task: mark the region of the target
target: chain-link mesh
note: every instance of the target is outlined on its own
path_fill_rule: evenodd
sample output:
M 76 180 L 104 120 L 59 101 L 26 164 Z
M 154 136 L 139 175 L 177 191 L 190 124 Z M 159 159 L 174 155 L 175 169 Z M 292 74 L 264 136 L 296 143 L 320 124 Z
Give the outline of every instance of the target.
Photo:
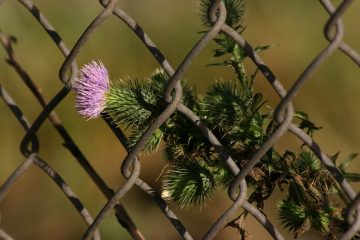
M 343 0 L 336 9 L 329 0 L 319 0 L 320 5 L 329 13 L 329 18 L 324 27 L 324 34 L 329 43 L 311 62 L 287 92 L 284 87 L 271 70 L 245 39 L 240 34 L 225 23 L 226 17 L 226 9 L 222 0 L 214 1 L 209 15 L 214 23 L 210 29 L 194 46 L 177 69 L 173 68 L 143 29 L 125 12 L 118 6 L 116 0 L 99 0 L 104 9 L 95 18 L 79 38 L 73 48 L 69 49 L 60 36 L 39 9 L 29 0 L 18 0 L 32 14 L 35 19 L 44 29 L 57 46 L 65 58 L 59 72 L 60 80 L 64 83 L 64 87 L 49 101 L 45 99 L 37 86 L 17 60 L 12 47 L 14 39 L 4 33 L 0 33 L 0 41 L 7 53 L 7 61 L 16 71 L 31 92 L 42 105 L 43 109 L 34 122 L 30 123 L 4 87 L 0 85 L 0 95 L 27 133 L 20 144 L 21 152 L 25 159 L 3 184 L 0 189 L 0 203 L 4 198 L 17 179 L 33 165 L 37 166 L 43 171 L 56 183 L 88 225 L 83 239 L 100 239 L 100 234 L 98 229 L 107 215 L 114 208 L 118 222 L 129 232 L 133 239 L 145 239 L 124 208 L 119 202 L 135 185 L 147 194 L 153 200 L 184 239 L 194 239 L 161 197 L 155 193 L 151 187 L 139 178 L 141 162 L 138 156 L 153 133 L 177 110 L 190 120 L 218 152 L 221 158 L 231 170 L 234 176 L 234 180 L 229 188 L 229 197 L 233 200 L 233 204 L 223 213 L 205 235 L 203 239 L 213 239 L 218 233 L 229 221 L 232 215 L 240 208 L 244 208 L 255 217 L 274 239 L 284 239 L 280 232 L 262 212 L 247 201 L 247 185 L 245 178 L 266 152 L 288 131 L 292 133 L 313 151 L 338 182 L 344 192 L 352 201 L 347 210 L 348 229 L 339 239 L 352 239 L 360 229 L 360 195 L 355 192 L 341 173 L 328 156 L 310 136 L 293 123 L 294 110 L 292 100 L 302 87 L 327 59 L 338 49 L 348 56 L 356 65 L 360 66 L 360 55 L 343 41 L 344 29 L 341 17 L 351 6 L 352 0 Z M 54 110 L 61 103 L 71 90 L 70 84 L 78 74 L 78 67 L 75 61 L 78 55 L 87 41 L 101 24 L 112 15 L 127 25 L 142 42 L 170 77 L 163 97 L 168 103 L 166 109 L 154 120 L 134 147 L 129 148 L 127 139 L 120 129 L 105 115 L 103 118 L 124 147 L 129 151 L 122 162 L 121 173 L 127 180 L 124 185 L 115 191 L 111 190 L 90 164 L 61 122 L 59 117 Z M 280 97 L 281 101 L 276 108 L 275 117 L 278 123 L 277 128 L 252 157 L 248 163 L 241 170 L 224 147 L 209 128 L 201 121 L 199 117 L 180 101 L 182 96 L 182 86 L 180 80 L 194 59 L 210 41 L 221 32 L 234 39 L 243 49 Z M 64 145 L 96 184 L 108 201 L 94 219 L 80 200 L 55 170 L 39 156 L 39 142 L 36 134 L 47 118 L 64 141 Z M 0 239 L 12 239 L 4 230 L 0 229 Z

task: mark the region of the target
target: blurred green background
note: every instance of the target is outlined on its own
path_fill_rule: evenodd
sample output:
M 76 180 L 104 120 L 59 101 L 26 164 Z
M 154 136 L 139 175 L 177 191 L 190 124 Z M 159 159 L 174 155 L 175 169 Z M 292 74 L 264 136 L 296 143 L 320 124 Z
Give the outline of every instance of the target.
M 323 27 L 328 17 L 318 1 L 297 1 L 275 0 L 271 1 L 247 1 L 247 11 L 244 21 L 246 28 L 244 35 L 253 46 L 271 44 L 276 46 L 261 55 L 285 86 L 289 88 L 308 64 L 327 44 L 323 35 Z M 360 152 L 360 70 L 345 55 L 338 51 L 320 68 L 295 99 L 295 108 L 309 113 L 314 122 L 324 127 L 315 137 L 325 152 L 331 155 L 340 150 L 342 160 L 350 153 Z M 87 227 L 72 206 L 50 179 L 33 165 L 16 183 L 0 206 L 2 219 L 0 226 L 17 239 L 79 239 Z M 137 20 L 175 68 L 199 38 L 202 29 L 198 15 L 198 2 L 193 0 L 174 1 L 154 0 L 149 1 L 127 0 L 117 4 Z M 0 7 L 0 29 L 5 33 L 16 36 L 18 40 L 15 51 L 20 62 L 40 87 L 48 100 L 62 87 L 57 74 L 64 59 L 45 32 L 27 11 L 17 1 L 5 1 Z M 145 78 L 159 65 L 131 31 L 115 17 L 110 17 L 92 36 L 78 56 L 77 62 L 81 65 L 95 59 L 101 59 L 107 67 L 113 80 L 127 76 Z M 73 93 L 55 109 L 68 131 L 94 167 L 110 186 L 115 189 L 125 182 L 119 171 L 120 163 L 124 156 L 124 150 L 102 120 L 84 121 L 75 111 Z M 105 199 L 67 150 L 61 146 L 62 140 L 47 121 L 39 131 L 41 157 L 51 164 L 74 190 L 94 216 L 105 203 Z M 49 1 L 37 0 L 36 4 L 50 21 L 69 47 L 73 46 L 86 27 L 102 8 L 97 1 L 76 0 Z M 130 214 L 148 239 L 179 239 L 177 233 L 161 212 L 144 193 L 135 188 L 121 200 Z M 24 135 L 24 131 L 4 103 L 0 101 L 0 185 L 24 159 L 19 150 L 19 144 Z M 225 191 L 219 191 L 205 207 L 183 210 L 172 204 L 174 210 L 194 237 L 198 240 L 230 204 Z M 13 97 L 28 118 L 32 122 L 42 109 L 13 70 L 5 61 L 5 51 L 0 48 L 0 82 Z M 229 79 L 234 78 L 230 70 L 207 66 L 214 44 L 210 44 L 193 63 L 186 75 L 188 81 L 200 95 L 216 79 Z M 345 29 L 345 41 L 360 52 L 360 33 L 358 25 L 360 18 L 360 1 L 355 1 L 343 18 Z M 165 163 L 161 149 L 156 155 L 142 156 L 142 178 L 159 190 L 161 181 L 155 181 Z M 117 223 L 112 213 L 102 226 L 103 239 L 129 239 L 128 234 Z M 256 83 L 257 90 L 262 91 L 269 100 L 269 105 L 275 107 L 279 99 L 264 78 L 258 77 Z M 257 222 L 249 218 L 247 230 L 252 239 L 271 239 Z M 282 193 L 277 193 L 266 203 L 265 212 L 279 226 L 274 206 Z M 301 143 L 288 133 L 276 146 L 281 149 L 299 147 Z M 235 229 L 226 228 L 216 239 L 239 239 Z M 352 171 L 360 171 L 359 159 L 350 166 Z M 318 238 L 309 234 L 302 239 Z M 359 190 L 359 185 L 354 185 L 355 189 Z

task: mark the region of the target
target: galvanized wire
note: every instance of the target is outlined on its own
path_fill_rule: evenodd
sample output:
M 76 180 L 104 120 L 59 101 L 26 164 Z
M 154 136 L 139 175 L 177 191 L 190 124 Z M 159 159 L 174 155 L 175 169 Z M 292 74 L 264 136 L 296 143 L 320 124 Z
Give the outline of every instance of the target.
M 170 209 L 162 198 L 146 183 L 139 176 L 141 171 L 141 160 L 138 156 L 145 146 L 152 135 L 176 110 L 189 119 L 204 137 L 217 151 L 220 157 L 227 165 L 233 174 L 234 178 L 228 190 L 229 196 L 234 202 L 217 220 L 208 230 L 202 239 L 214 239 L 220 230 L 228 224 L 235 212 L 242 208 L 252 214 L 274 239 L 284 239 L 280 232 L 262 212 L 247 201 L 247 184 L 245 178 L 254 167 L 272 146 L 288 131 L 295 135 L 316 154 L 323 164 L 335 178 L 350 201 L 347 211 L 348 230 L 339 239 L 351 239 L 360 231 L 360 195 L 355 192 L 336 166 L 309 135 L 293 123 L 294 109 L 292 101 L 301 90 L 303 86 L 330 56 L 338 49 L 346 55 L 356 64 L 360 67 L 360 55 L 349 45 L 343 41 L 344 29 L 341 18 L 351 5 L 352 0 L 343 0 L 336 9 L 329 0 L 319 0 L 320 4 L 329 13 L 329 18 L 324 27 L 324 34 L 329 43 L 309 64 L 287 92 L 279 79 L 274 75 L 270 68 L 254 50 L 244 37 L 225 23 L 226 15 L 226 9 L 223 0 L 214 0 L 209 15 L 213 22 L 213 26 L 200 39 L 189 52 L 178 67 L 174 69 L 144 30 L 138 25 L 136 21 L 117 5 L 117 0 L 99 0 L 104 8 L 94 19 L 84 31 L 70 51 L 62 39 L 43 14 L 30 0 L 18 0 L 35 18 L 48 34 L 51 39 L 57 46 L 65 58 L 59 72 L 60 81 L 64 83 L 64 87 L 49 101 L 45 99 L 32 79 L 16 58 L 12 45 L 13 39 L 0 31 L 0 41 L 8 56 L 7 62 L 14 68 L 20 77 L 43 108 L 34 122 L 31 125 L 4 87 L 0 85 L 0 95 L 24 129 L 26 133 L 20 145 L 21 152 L 26 159 L 10 175 L 0 188 L 0 203 L 19 177 L 33 165 L 39 166 L 59 187 L 83 218 L 88 227 L 82 239 L 100 239 L 100 233 L 98 229 L 107 215 L 114 209 L 118 221 L 129 233 L 133 239 L 145 239 L 124 208 L 119 202 L 134 186 L 145 192 L 155 203 L 173 225 L 183 239 L 194 239 L 187 229 Z M 87 160 L 62 124 L 59 117 L 53 110 L 64 100 L 71 89 L 73 81 L 78 73 L 78 67 L 75 60 L 94 31 L 101 26 L 104 21 L 113 15 L 130 28 L 154 57 L 169 76 L 169 80 L 164 91 L 164 98 L 168 105 L 158 117 L 154 120 L 134 147 L 129 148 L 128 141 L 120 128 L 114 124 L 108 115 L 102 114 L 104 120 L 128 152 L 121 165 L 121 173 L 127 181 L 118 189 L 114 192 L 97 173 Z M 181 102 L 182 92 L 181 80 L 194 59 L 210 41 L 221 32 L 234 39 L 243 49 L 280 97 L 275 113 L 277 125 L 274 131 L 256 152 L 241 170 L 211 130 L 201 120 L 197 115 Z M 47 118 L 65 142 L 64 146 L 68 149 L 104 195 L 108 201 L 94 219 L 75 194 L 55 170 L 45 161 L 40 158 L 39 153 L 40 145 L 36 134 Z M 4 230 L 0 229 L 0 239 L 13 239 Z

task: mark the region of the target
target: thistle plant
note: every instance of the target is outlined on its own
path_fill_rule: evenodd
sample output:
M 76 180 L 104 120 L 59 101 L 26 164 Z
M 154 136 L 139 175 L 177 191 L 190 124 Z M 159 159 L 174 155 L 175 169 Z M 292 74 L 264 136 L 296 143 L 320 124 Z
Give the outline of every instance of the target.
M 250 191 L 248 201 L 263 210 L 265 202 L 273 193 L 276 188 L 286 192 L 286 196 L 278 202 L 279 217 L 284 227 L 293 232 L 295 239 L 312 228 L 320 231 L 326 239 L 336 239 L 336 235 L 347 228 L 344 218 L 344 205 L 341 201 L 349 203 L 335 179 L 312 152 L 304 146 L 299 146 L 297 153 L 289 150 L 280 153 L 274 145 L 246 177 Z M 239 168 L 243 167 L 274 130 L 275 124 L 272 110 L 266 104 L 262 93 L 254 91 L 257 70 L 251 74 L 247 72 L 244 62 L 248 57 L 241 47 L 230 37 L 220 34 L 215 40 L 217 47 L 213 52 L 212 59 L 220 59 L 209 66 L 231 68 L 234 73 L 234 79 L 218 80 L 209 88 L 203 96 L 196 95 L 194 90 L 183 81 L 184 92 L 182 102 L 196 114 L 211 129 L 235 160 Z M 162 176 L 162 196 L 167 200 L 185 207 L 204 204 L 211 196 L 214 191 L 228 188 L 233 176 L 212 145 L 208 143 L 188 119 L 176 111 L 152 136 L 146 145 L 144 151 L 149 152 L 156 151 L 162 142 L 166 153 L 168 168 Z M 118 126 L 130 129 L 129 139 L 130 147 L 136 143 L 150 124 L 164 109 L 167 105 L 163 98 L 163 93 L 169 78 L 162 69 L 157 69 L 148 78 L 141 81 L 136 79 L 126 79 L 115 81 L 110 84 L 107 71 L 101 63 L 92 62 L 81 69 L 81 74 L 75 85 L 76 99 L 76 106 L 80 114 L 86 118 L 98 117 L 104 111 Z M 224 0 L 228 13 L 226 23 L 239 31 L 243 31 L 242 20 L 244 13 L 244 0 Z M 312 136 L 320 128 L 310 120 L 306 113 L 296 111 L 295 124 Z M 200 0 L 201 19 L 206 29 L 212 24 L 208 17 L 209 8 L 214 0 Z M 355 173 L 345 173 L 345 167 L 356 157 L 355 153 L 337 166 L 350 181 L 360 181 L 360 175 Z M 259 52 L 266 50 L 270 46 L 259 46 L 254 49 Z M 246 217 L 246 211 L 237 219 Z M 336 162 L 338 154 L 331 158 Z

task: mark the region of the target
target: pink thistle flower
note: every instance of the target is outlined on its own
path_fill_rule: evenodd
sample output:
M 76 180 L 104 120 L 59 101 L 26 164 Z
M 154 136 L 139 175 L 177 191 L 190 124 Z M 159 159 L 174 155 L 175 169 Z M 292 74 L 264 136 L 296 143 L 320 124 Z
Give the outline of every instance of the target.
M 87 119 L 98 118 L 105 107 L 107 93 L 109 90 L 109 79 L 108 72 L 102 62 L 91 61 L 92 62 L 83 66 L 80 70 L 79 77 L 75 80 L 74 87 L 75 95 L 75 105 L 80 115 Z

